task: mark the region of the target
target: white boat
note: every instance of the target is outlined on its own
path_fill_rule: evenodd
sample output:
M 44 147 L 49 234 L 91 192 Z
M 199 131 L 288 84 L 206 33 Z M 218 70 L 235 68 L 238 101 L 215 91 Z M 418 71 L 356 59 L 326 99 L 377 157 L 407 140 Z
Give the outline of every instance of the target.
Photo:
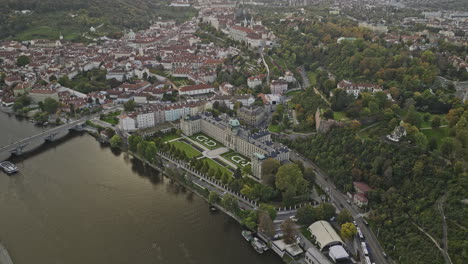
M 241 233 L 245 240 L 249 242 L 253 240 L 253 234 L 252 232 L 247 230 L 243 230 Z
M 0 162 L 0 168 L 1 168 L 8 174 L 12 174 L 16 172 L 18 172 L 18 168 L 12 163 L 8 161 L 2 161 L 4 162 Z
M 252 247 L 260 254 L 261 254 L 267 250 L 268 250 L 268 248 L 266 244 L 257 238 L 255 236 L 251 242 Z
M 13 262 L 6 248 L 0 243 L 0 263 L 3 264 L 13 264 Z

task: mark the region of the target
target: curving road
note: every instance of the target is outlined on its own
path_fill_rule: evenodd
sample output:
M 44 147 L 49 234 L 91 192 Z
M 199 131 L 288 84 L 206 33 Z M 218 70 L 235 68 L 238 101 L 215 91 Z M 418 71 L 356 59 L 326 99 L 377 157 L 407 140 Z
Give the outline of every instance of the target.
M 363 220 L 359 211 L 352 205 L 347 203 L 348 197 L 336 189 L 334 185 L 325 173 L 315 164 L 310 160 L 295 151 L 291 151 L 290 158 L 294 161 L 301 161 L 306 168 L 312 168 L 316 173 L 316 183 L 321 186 L 322 186 L 324 190 L 328 190 L 328 194 L 332 202 L 340 211 L 346 209 L 352 214 L 363 234 L 370 250 L 370 254 L 374 262 L 379 264 L 383 264 L 394 263 L 391 260 L 386 258 L 382 253 L 384 252 L 372 230 L 367 226 Z

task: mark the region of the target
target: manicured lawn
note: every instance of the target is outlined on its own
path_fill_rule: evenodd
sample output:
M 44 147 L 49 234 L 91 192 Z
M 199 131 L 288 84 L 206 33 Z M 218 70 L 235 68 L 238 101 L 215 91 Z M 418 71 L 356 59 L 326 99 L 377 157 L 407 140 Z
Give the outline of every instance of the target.
M 236 152 L 232 151 L 225 153 L 222 155 L 221 156 L 232 163 L 239 167 L 247 173 L 251 174 L 251 160 L 248 158 Z
M 174 141 L 167 144 L 173 144 L 177 149 L 181 150 L 186 153 L 186 154 L 189 158 L 198 157 L 202 155 L 199 151 L 195 149 L 187 143 L 178 141 Z
M 191 136 L 189 137 L 193 140 L 201 144 L 207 148 L 211 150 L 219 148 L 224 146 L 221 143 L 210 137 L 202 133 L 198 133 Z
M 163 142 L 165 142 L 175 139 L 180 138 L 180 135 L 178 135 L 174 133 L 166 133 L 168 134 L 164 134 L 164 136 L 162 138 Z
M 203 158 L 202 161 L 207 162 L 211 170 L 211 168 L 212 168 L 217 171 L 219 169 L 222 171 L 220 172 L 226 173 L 231 176 L 234 173 L 227 168 L 212 160 L 208 158 Z

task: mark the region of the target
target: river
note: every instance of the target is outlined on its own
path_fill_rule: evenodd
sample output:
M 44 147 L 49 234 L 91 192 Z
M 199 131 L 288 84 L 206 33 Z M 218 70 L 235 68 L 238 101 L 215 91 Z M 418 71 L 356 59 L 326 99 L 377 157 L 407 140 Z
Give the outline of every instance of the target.
M 213 263 L 238 264 L 243 263 L 278 264 L 283 262 L 271 250 L 262 255 L 257 254 L 240 235 L 242 229 L 239 224 L 222 213 L 209 211 L 207 203 L 196 195 L 123 153 L 112 151 L 85 133 L 73 132 L 58 141 L 46 144 L 23 156 L 15 157 L 11 160 L 18 165 L 20 173 L 10 176 L 0 172 L 0 239 L 9 251 L 15 264 L 81 264 L 128 263 L 209 264 Z M 0 145 L 5 145 L 14 140 L 34 134 L 43 129 L 0 112 Z

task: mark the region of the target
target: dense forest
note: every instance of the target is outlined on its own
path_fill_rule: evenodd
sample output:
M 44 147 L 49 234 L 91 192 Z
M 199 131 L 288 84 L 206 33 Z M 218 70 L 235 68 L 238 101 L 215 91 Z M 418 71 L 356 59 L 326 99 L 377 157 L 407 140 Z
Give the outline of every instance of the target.
M 311 18 L 307 20 L 281 22 L 275 17 L 266 18 L 266 24 L 272 28 L 281 40 L 281 46 L 268 51 L 268 55 L 275 60 L 285 62 L 290 68 L 303 66 L 313 86 L 328 99 L 327 104 L 311 87 L 293 96 L 287 107 L 295 111 L 299 123 L 294 129 L 298 131 L 315 130 L 315 112 L 319 107 L 322 111 L 322 118 L 339 120 L 344 126 L 316 136 L 284 142 L 316 162 L 342 191 L 352 191 L 352 181 L 366 181 L 373 189 L 369 195 L 370 205 L 369 222 L 387 252 L 399 263 L 444 263 L 443 255 L 430 238 L 421 229 L 435 239 L 440 247 L 444 248 L 444 217 L 447 226 L 449 255 L 454 263 L 463 263 L 468 257 L 468 246 L 465 240 L 468 234 L 466 199 L 468 195 L 467 166 L 468 148 L 468 105 L 455 96 L 455 85 L 449 82 L 441 83 L 441 76 L 453 81 L 467 81 L 468 77 L 466 71 L 456 69 L 450 65 L 447 54 L 465 57 L 468 51 L 466 46 L 460 48 L 442 40 L 434 47 L 424 51 L 410 51 L 411 43 L 388 44 L 383 38 L 357 26 L 355 22 L 346 19 L 326 16 L 319 19 Z M 374 83 L 382 86 L 384 91 L 375 94 L 363 92 L 356 98 L 337 88 L 337 82 L 344 79 L 355 82 Z M 391 142 L 384 137 L 400 124 L 406 129 L 407 135 L 400 143 Z M 348 40 L 338 41 L 342 36 Z M 397 32 L 403 35 L 409 33 Z
M 468 256 L 467 246 L 464 240 L 468 234 L 466 230 L 468 223 L 466 217 L 468 211 L 462 200 L 468 197 L 467 175 L 463 170 L 461 162 L 454 159 L 447 159 L 410 145 L 397 145 L 378 139 L 360 139 L 356 130 L 345 128 L 333 130 L 329 135 L 319 135 L 315 137 L 286 143 L 305 154 L 328 172 L 330 176 L 339 188 L 344 191 L 351 191 L 353 181 L 366 181 L 374 188 L 369 194 L 371 213 L 369 217 L 374 230 L 379 230 L 378 235 L 379 240 L 390 254 L 401 263 L 443 263 L 442 254 L 436 248 L 432 241 L 419 230 L 417 226 L 422 228 L 442 244 L 442 216 L 438 210 L 437 203 L 445 194 L 449 197 L 445 206 L 445 212 L 448 220 L 448 230 L 449 252 L 453 263 L 464 263 Z
M 134 0 L 101 0 L 97 1 L 87 0 L 0 0 L 0 38 L 12 38 L 22 40 L 33 38 L 57 38 L 61 32 L 66 39 L 81 40 L 81 34 L 88 31 L 91 26 L 95 27 L 104 24 L 99 32 L 112 36 L 124 29 L 142 29 L 148 27 L 152 21 L 156 21 L 160 17 L 166 19 L 186 20 L 196 14 L 196 10 L 190 8 L 168 7 L 166 1 Z M 32 13 L 21 14 L 20 10 L 28 10 Z

